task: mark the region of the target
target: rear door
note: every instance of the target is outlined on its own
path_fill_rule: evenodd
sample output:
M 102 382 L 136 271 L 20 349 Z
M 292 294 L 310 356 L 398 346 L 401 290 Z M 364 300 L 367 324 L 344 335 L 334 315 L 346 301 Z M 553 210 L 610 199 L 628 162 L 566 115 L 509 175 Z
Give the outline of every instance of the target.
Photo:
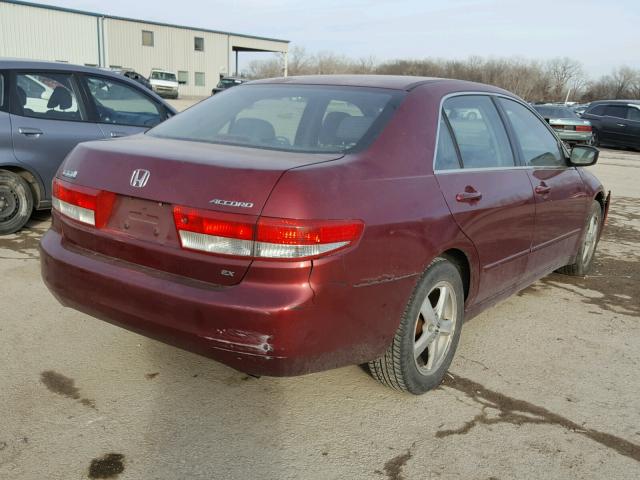
M 525 169 L 516 164 L 515 157 L 503 123 L 491 97 L 484 95 L 462 95 L 449 98 L 444 102 L 434 172 L 450 210 L 459 226 L 476 247 L 481 265 L 480 283 L 478 301 L 487 299 L 505 290 L 524 277 L 531 245 L 535 211 L 532 188 Z
M 15 156 L 17 160 L 27 165 L 40 176 L 45 189 L 45 199 L 51 199 L 51 182 L 59 166 L 65 157 L 79 142 L 103 138 L 100 128 L 95 124 L 89 122 L 87 111 L 79 93 L 77 78 L 70 72 L 30 71 L 22 70 L 14 72 L 12 77 L 11 132 Z
M 578 241 L 584 224 L 588 200 L 583 182 L 576 168 L 569 166 L 559 142 L 547 126 L 525 105 L 507 98 L 499 98 L 498 102 L 509 121 L 521 160 L 528 168 L 527 173 L 533 186 L 536 210 L 532 248 L 528 268 L 528 272 L 536 276 L 567 264 L 576 250 Z
M 11 137 L 11 124 L 8 109 L 8 99 L 9 101 L 8 90 L 9 85 L 7 72 L 0 71 L 0 165 L 14 164 L 15 162 Z
M 155 99 L 146 93 L 143 88 L 107 77 L 87 75 L 83 75 L 81 78 L 89 99 L 89 106 L 105 137 L 114 138 L 140 133 L 164 121 L 167 117 L 167 109 Z
M 627 106 L 619 104 L 610 104 L 606 106 L 604 118 L 602 120 L 602 129 L 603 135 L 602 139 L 616 144 L 627 145 Z

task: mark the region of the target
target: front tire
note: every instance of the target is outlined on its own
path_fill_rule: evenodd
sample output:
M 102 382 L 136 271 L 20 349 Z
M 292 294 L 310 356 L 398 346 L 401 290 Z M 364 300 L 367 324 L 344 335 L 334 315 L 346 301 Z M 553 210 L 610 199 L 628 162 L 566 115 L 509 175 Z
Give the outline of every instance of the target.
M 33 208 L 33 196 L 30 188 L 27 182 L 21 176 L 9 171 L 4 170 L 0 170 L 0 235 L 4 235 L 13 233 L 21 229 L 30 218 Z
M 422 394 L 438 386 L 450 365 L 459 341 L 464 315 L 464 291 L 460 273 L 457 267 L 447 259 L 438 257 L 431 263 L 418 283 L 407 305 L 394 339 L 386 352 L 379 358 L 368 363 L 372 376 L 382 384 L 400 391 L 407 392 L 417 395 Z
M 599 202 L 594 200 L 592 203 L 589 215 L 587 219 L 579 249 L 577 253 L 575 263 L 560 268 L 557 272 L 573 276 L 584 276 L 591 270 L 595 256 L 595 252 L 599 238 L 602 221 L 602 208 Z

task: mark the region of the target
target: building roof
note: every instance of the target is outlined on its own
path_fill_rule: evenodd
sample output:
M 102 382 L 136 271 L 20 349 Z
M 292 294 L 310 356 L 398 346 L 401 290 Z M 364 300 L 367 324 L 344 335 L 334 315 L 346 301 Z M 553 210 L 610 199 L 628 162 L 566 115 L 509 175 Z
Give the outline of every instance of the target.
M 287 40 L 242 34 L 190 26 L 166 23 L 149 20 L 138 19 L 80 10 L 50 5 L 41 4 L 18 0 L 0 0 L 0 3 L 5 3 L 24 6 L 39 8 L 70 13 L 127 21 L 139 23 L 143 23 L 155 25 L 196 31 L 230 35 L 252 39 L 286 43 L 291 43 Z

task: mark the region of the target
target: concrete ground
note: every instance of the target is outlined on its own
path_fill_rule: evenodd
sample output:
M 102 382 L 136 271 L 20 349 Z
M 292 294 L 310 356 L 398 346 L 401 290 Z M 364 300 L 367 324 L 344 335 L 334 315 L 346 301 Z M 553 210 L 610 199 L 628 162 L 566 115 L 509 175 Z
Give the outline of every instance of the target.
M 142 479 L 392 479 L 633 479 L 640 473 L 640 154 L 606 150 L 593 170 L 613 193 L 610 220 L 598 251 L 596 268 L 589 277 L 578 279 L 552 274 L 465 325 L 458 351 L 444 385 L 421 397 L 400 394 L 380 386 L 357 366 L 296 378 L 252 378 L 217 363 L 137 335 L 60 306 L 40 281 L 37 244 L 49 224 L 49 214 L 38 213 L 21 234 L 0 238 L 0 370 L 0 478 L 64 480 L 94 478 Z

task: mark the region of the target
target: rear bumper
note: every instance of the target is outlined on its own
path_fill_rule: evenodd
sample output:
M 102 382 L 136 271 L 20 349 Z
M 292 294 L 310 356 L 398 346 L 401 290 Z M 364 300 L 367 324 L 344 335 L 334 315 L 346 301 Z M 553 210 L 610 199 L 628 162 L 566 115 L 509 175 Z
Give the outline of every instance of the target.
M 299 375 L 349 364 L 361 363 L 376 357 L 386 348 L 392 330 L 383 335 L 374 328 L 364 329 L 355 325 L 349 307 L 339 308 L 344 299 L 372 293 L 349 286 L 331 286 L 330 292 L 317 294 L 318 287 L 312 288 L 308 280 L 311 267 L 301 265 L 296 278 L 278 284 L 259 273 L 246 276 L 240 284 L 228 287 L 218 287 L 202 282 L 187 282 L 185 278 L 135 265 L 88 251 L 68 242 L 58 231 L 49 230 L 40 244 L 42 277 L 49 289 L 62 304 L 135 332 L 211 358 L 241 371 L 258 375 L 281 376 Z M 367 339 L 367 334 L 376 334 L 375 340 Z M 300 281 L 301 275 L 306 275 L 306 281 Z
M 592 132 L 580 132 L 570 131 L 556 130 L 557 133 L 561 140 L 568 142 L 585 143 L 589 143 L 592 139 Z

